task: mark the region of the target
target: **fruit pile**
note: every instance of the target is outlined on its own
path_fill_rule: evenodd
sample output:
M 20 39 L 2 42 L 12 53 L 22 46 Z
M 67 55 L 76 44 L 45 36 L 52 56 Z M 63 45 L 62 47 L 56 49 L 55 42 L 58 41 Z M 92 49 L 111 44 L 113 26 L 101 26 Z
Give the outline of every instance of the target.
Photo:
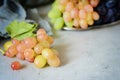
M 100 18 L 98 13 L 93 9 L 98 6 L 100 0 L 55 0 L 55 1 L 52 5 L 52 9 L 49 11 L 48 16 L 50 18 L 50 22 L 54 25 L 54 29 L 58 30 L 62 29 L 65 25 L 66 26 L 70 28 L 74 27 L 75 28 L 79 28 L 86 29 L 90 26 L 94 24 L 94 21 L 100 20 L 98 19 Z
M 60 65 L 60 60 L 58 56 L 58 51 L 50 46 L 52 45 L 54 41 L 52 37 L 48 35 L 47 34 L 45 30 L 43 29 L 38 29 L 36 33 L 36 36 L 29 37 L 25 38 L 22 40 L 12 39 L 11 41 L 7 41 L 4 45 L 5 52 L 5 56 L 12 58 L 12 57 L 16 57 L 22 60 L 27 60 L 25 61 L 33 62 L 36 67 L 41 68 L 45 66 L 46 64 L 46 63 L 50 65 L 51 66 L 56 67 Z
M 100 1 L 99 5 L 94 9 L 99 13 L 100 17 L 101 18 L 97 21 L 95 21 L 95 25 L 98 25 L 110 23 L 115 21 L 120 20 L 120 1 L 118 0 L 100 0 Z

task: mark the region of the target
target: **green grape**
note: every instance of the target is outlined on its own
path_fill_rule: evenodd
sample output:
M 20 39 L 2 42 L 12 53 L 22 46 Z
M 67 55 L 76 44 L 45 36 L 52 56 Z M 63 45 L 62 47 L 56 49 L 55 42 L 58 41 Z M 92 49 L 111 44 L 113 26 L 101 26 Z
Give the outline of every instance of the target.
M 64 24 L 64 21 L 62 17 L 58 17 L 60 18 L 57 18 L 54 24 L 54 28 L 55 30 L 59 30 L 63 28 Z
M 13 45 L 11 41 L 8 41 L 4 43 L 4 50 L 6 51 L 9 47 Z
M 34 64 L 37 68 L 41 68 L 45 66 L 47 62 L 45 58 L 41 55 L 39 55 L 35 57 Z
M 71 22 L 67 22 L 64 24 L 68 27 L 72 28 L 74 24 L 73 25 L 73 21 L 69 21 Z
M 48 17 L 51 18 L 57 18 L 61 17 L 61 13 L 62 14 L 60 10 L 58 9 L 53 9 L 48 12 Z
M 51 18 L 50 22 L 53 24 L 55 23 L 56 19 L 57 18 Z

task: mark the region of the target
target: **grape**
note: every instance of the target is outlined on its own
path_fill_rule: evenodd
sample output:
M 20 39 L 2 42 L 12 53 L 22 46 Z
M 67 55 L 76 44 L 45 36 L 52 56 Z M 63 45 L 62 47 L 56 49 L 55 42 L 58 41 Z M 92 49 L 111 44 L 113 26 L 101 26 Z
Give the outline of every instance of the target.
M 53 58 L 55 54 L 54 53 L 51 49 L 47 48 L 46 48 L 42 50 L 42 57 L 43 55 L 46 59 L 50 59 Z
M 80 27 L 83 29 L 87 29 L 88 27 L 87 21 L 85 19 L 81 19 L 80 22 Z
M 86 19 L 88 20 L 92 20 L 93 18 L 93 12 L 87 12 L 87 16 Z
M 112 8 L 116 5 L 117 1 L 118 0 L 107 0 L 106 5 L 107 8 Z
M 100 18 L 98 13 L 94 11 L 92 14 L 93 14 L 93 19 L 95 20 L 99 20 L 99 18 Z
M 58 5 L 58 9 L 62 12 L 66 11 L 65 10 L 65 6 L 63 5 Z
M 58 9 L 53 9 L 48 12 L 48 17 L 51 18 L 57 18 L 61 17 L 61 11 Z
M 71 10 L 71 14 L 70 14 L 72 18 L 77 18 L 79 15 L 79 9 L 78 8 L 74 8 Z
M 84 6 L 85 11 L 89 12 L 93 12 L 93 7 L 89 4 L 88 4 Z
M 84 5 L 83 4 L 80 0 L 78 4 L 77 5 L 77 7 L 80 9 L 78 10 L 83 9 Z
M 82 8 L 79 12 L 79 16 L 81 20 L 81 18 L 84 19 L 85 19 L 87 14 L 86 15 L 86 11 L 83 9 Z
M 38 44 L 42 46 L 44 48 L 50 48 L 50 43 L 48 41 L 44 40 L 38 43 Z
M 82 0 L 83 5 L 89 4 L 89 1 L 87 0 Z
M 74 19 L 73 24 L 77 29 L 80 25 L 79 20 L 80 19 Z
M 42 45 L 38 43 L 34 48 L 35 53 L 37 54 L 41 54 L 43 49 L 43 46 Z
M 67 12 L 67 11 L 63 13 L 63 18 L 65 22 L 69 22 L 73 19 L 72 18 L 69 12 Z
M 24 54 L 26 60 L 29 60 L 34 58 L 35 57 L 35 53 L 33 49 L 27 48 L 29 49 L 25 49 Z
M 18 70 L 22 68 L 22 66 L 20 62 L 19 61 L 15 61 L 11 63 L 11 68 L 14 70 Z
M 47 42 L 48 40 L 49 44 L 53 44 L 54 40 L 53 37 L 49 36 L 48 35 Z
M 57 67 L 60 65 L 60 60 L 55 54 L 54 57 L 53 57 L 49 59 L 47 59 L 47 61 L 50 66 Z
M 53 25 L 54 24 L 57 18 L 51 18 L 50 21 Z
M 18 54 L 17 49 L 15 45 L 13 45 L 9 47 L 7 51 L 9 51 L 5 54 L 7 55 L 5 56 L 12 57 L 16 56 L 17 52 Z
M 65 25 L 70 28 L 73 27 L 73 21 L 69 21 L 71 22 L 65 22 Z
M 35 57 L 34 64 L 37 68 L 42 68 L 46 65 L 47 61 L 46 60 L 42 55 L 39 55 Z
M 87 20 L 87 24 L 89 25 L 93 25 L 94 23 L 93 19 L 89 19 L 91 20 Z
M 59 0 L 60 5 L 66 5 L 69 1 L 70 0 Z
M 17 45 L 20 44 L 20 40 L 14 39 L 12 39 L 12 43 L 13 45 Z
M 37 42 L 36 37 L 27 37 L 29 38 L 25 38 L 24 41 L 25 44 L 27 48 L 33 48 L 36 44 Z
M 107 9 L 104 4 L 100 4 L 99 6 L 98 4 L 98 8 L 97 6 L 96 10 L 99 14 L 103 16 L 106 15 L 107 11 Z
M 37 35 L 37 40 L 40 42 L 44 40 L 47 40 L 48 37 L 47 34 L 41 34 Z
M 30 59 L 26 58 L 27 61 L 33 63 L 35 59 L 35 57 L 34 57 Z
M 3 46 L 5 51 L 11 46 L 13 45 L 11 41 L 6 41 L 8 42 L 5 42 Z
M 21 43 L 17 45 L 17 51 L 21 53 L 23 53 L 26 48 L 27 48 L 25 44 Z
M 46 29 L 41 29 L 43 28 L 39 29 L 38 29 L 36 34 L 38 35 L 41 34 L 46 34 L 47 35 L 46 31 L 44 30 Z
M 17 53 L 16 57 L 22 60 L 26 59 L 25 58 L 24 53 Z
M 58 18 L 57 18 L 55 22 L 54 27 L 55 30 L 59 30 L 63 28 L 64 24 L 64 21 L 62 17 Z
M 66 9 L 65 10 L 69 12 L 74 8 L 74 4 L 72 2 L 68 2 L 66 5 Z
M 92 5 L 92 7 L 97 7 L 97 5 L 98 5 L 100 0 L 90 0 L 90 5 Z

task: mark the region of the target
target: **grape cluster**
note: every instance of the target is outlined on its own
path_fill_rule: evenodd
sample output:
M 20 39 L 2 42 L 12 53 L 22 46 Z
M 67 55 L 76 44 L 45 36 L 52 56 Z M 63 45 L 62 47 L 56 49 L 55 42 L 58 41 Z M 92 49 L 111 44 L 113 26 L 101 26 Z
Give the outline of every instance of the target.
M 47 35 L 46 31 L 43 29 L 39 29 L 36 34 L 36 36 L 24 38 L 23 40 L 12 39 L 11 41 L 8 41 L 4 44 L 5 56 L 12 58 L 12 57 L 16 57 L 22 60 L 25 60 L 29 62 L 33 62 L 34 63 L 36 67 L 41 68 L 45 66 L 47 62 L 50 66 L 52 66 L 56 67 L 60 65 L 60 60 L 58 56 L 58 51 L 50 46 L 53 44 L 54 40 L 51 36 Z
M 98 25 L 110 23 L 116 21 L 120 19 L 120 1 L 118 0 L 100 0 L 100 1 L 99 5 L 95 8 L 95 12 L 96 11 L 99 13 L 100 17 L 101 18 L 97 21 L 95 21 L 94 25 Z
M 94 24 L 94 20 L 95 21 L 99 20 L 99 14 L 93 9 L 98 5 L 100 1 L 98 0 L 55 0 L 55 1 L 52 5 L 52 9 L 49 11 L 48 16 L 50 18 L 50 22 L 53 24 L 55 29 L 58 30 L 62 29 L 65 25 L 66 26 L 70 28 L 75 27 L 73 28 L 78 28 L 87 29 L 89 26 Z

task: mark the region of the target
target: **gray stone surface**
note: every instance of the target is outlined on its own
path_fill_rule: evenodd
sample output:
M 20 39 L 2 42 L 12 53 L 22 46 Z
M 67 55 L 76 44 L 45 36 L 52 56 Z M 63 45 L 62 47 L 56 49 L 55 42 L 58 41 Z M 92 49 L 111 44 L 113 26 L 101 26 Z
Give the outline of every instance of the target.
M 111 27 L 105 28 L 97 29 L 86 31 L 76 31 L 78 32 L 72 31 L 59 31 L 56 33 L 55 42 L 53 46 L 55 48 L 60 52 L 59 57 L 60 55 L 61 62 L 61 66 L 56 68 L 52 67 L 47 67 L 40 69 L 36 68 L 33 64 L 26 61 L 22 61 L 18 59 L 14 58 L 9 58 L 4 56 L 0 54 L 0 79 L 3 80 L 120 80 L 120 34 L 120 25 L 116 25 Z M 13 71 L 10 66 L 11 62 L 16 60 L 19 60 L 22 64 L 26 65 L 25 68 L 22 69 L 17 71 Z M 1 40 L 0 43 L 1 47 L 4 41 Z

